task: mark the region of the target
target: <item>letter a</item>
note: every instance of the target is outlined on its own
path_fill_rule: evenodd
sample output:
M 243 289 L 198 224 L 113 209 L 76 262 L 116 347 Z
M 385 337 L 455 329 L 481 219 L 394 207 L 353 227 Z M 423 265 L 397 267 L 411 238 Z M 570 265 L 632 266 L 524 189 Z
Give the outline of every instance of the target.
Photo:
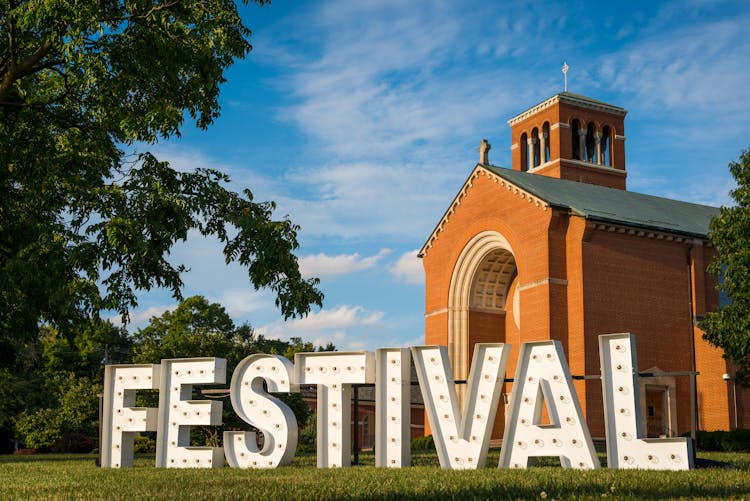
M 526 468 L 530 457 L 559 456 L 563 468 L 596 468 L 600 466 L 572 381 L 565 356 L 559 341 L 525 342 L 521 348 L 510 402 L 499 465 L 503 467 Z M 542 402 L 547 404 L 550 424 L 541 424 Z

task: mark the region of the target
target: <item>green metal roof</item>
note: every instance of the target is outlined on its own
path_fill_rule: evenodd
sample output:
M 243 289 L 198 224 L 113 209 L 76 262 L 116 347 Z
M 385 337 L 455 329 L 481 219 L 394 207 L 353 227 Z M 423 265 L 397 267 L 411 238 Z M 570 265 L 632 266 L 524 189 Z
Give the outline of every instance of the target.
M 719 214 L 719 208 L 669 199 L 595 185 L 550 177 L 493 166 L 483 166 L 487 169 L 513 184 L 547 202 L 553 207 L 570 210 L 574 214 L 593 220 L 705 238 L 712 218 Z

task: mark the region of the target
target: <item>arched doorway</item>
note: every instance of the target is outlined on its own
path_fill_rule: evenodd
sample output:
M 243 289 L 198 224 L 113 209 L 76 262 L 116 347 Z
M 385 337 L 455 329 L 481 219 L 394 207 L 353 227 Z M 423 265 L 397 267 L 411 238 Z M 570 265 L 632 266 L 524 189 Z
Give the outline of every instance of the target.
M 518 271 L 515 255 L 507 239 L 496 231 L 485 231 L 472 238 L 463 249 L 454 268 L 449 292 L 448 325 L 448 349 L 455 379 L 464 380 L 468 378 L 474 344 L 484 342 L 506 342 L 506 338 L 518 339 L 520 328 L 520 304 L 518 287 Z M 504 418 L 504 407 L 502 399 L 496 415 L 493 438 L 501 437 Z M 457 386 L 457 393 L 462 404 L 464 395 L 463 386 Z
M 507 239 L 496 231 L 485 231 L 472 238 L 463 249 L 457 261 L 452 275 L 448 301 L 448 350 L 456 380 L 468 377 L 473 344 L 480 342 L 505 342 L 507 332 L 509 328 L 517 331 L 520 327 L 520 307 L 517 288 L 518 275 L 515 255 Z
M 464 380 L 468 378 L 474 344 L 484 342 L 504 342 L 518 339 L 520 331 L 520 304 L 518 286 L 518 269 L 515 254 L 507 239 L 497 231 L 485 231 L 474 236 L 463 249 L 453 270 L 448 299 L 448 349 L 455 379 Z M 493 438 L 501 437 L 504 418 L 504 407 L 502 399 L 496 415 Z M 462 403 L 464 394 L 463 386 L 457 386 L 457 392 Z

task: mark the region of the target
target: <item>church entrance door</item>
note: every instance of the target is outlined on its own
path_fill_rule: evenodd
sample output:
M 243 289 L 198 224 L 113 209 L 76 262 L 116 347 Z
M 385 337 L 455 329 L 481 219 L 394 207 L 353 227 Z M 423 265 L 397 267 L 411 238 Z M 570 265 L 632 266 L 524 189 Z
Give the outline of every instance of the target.
M 664 386 L 656 386 L 646 385 L 646 437 L 649 438 L 656 438 L 669 436 L 668 423 L 668 388 Z

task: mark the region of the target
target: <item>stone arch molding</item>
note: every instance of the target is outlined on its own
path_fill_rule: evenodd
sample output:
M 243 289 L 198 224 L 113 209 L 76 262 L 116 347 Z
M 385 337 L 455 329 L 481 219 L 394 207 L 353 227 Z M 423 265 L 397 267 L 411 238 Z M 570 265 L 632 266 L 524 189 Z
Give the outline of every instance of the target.
M 448 349 L 453 368 L 455 379 L 467 379 L 469 370 L 469 364 L 468 355 L 471 349 L 468 345 L 469 327 L 469 312 L 472 293 L 472 284 L 478 268 L 486 256 L 494 251 L 501 250 L 507 251 L 515 258 L 515 254 L 507 239 L 497 231 L 484 231 L 474 236 L 464 247 L 456 262 L 451 279 L 448 300 Z

